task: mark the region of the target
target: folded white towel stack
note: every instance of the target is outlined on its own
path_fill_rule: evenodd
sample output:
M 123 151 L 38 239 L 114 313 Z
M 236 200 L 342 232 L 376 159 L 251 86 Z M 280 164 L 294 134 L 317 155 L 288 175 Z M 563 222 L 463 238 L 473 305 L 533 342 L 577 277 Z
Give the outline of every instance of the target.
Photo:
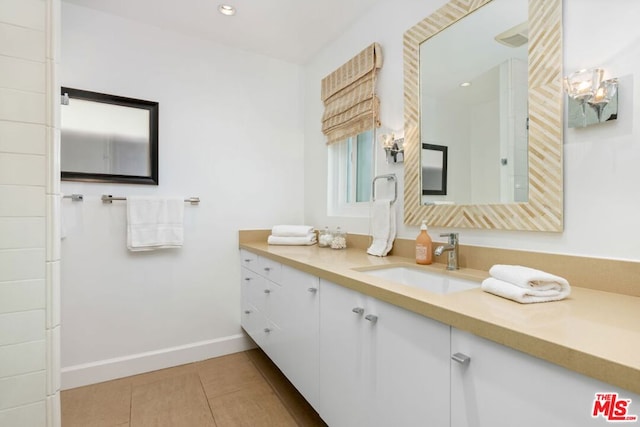
M 128 196 L 127 201 L 127 248 L 132 251 L 146 251 L 164 248 L 180 248 L 183 244 L 183 230 L 184 198 L 165 198 Z
M 543 271 L 527 267 L 515 265 L 494 265 L 489 272 L 492 276 L 483 281 L 481 288 L 487 292 L 522 303 L 532 303 L 554 301 L 560 300 L 566 298 L 571 292 L 569 283 L 566 279 Z
M 272 228 L 272 232 L 268 239 L 268 244 L 273 245 L 306 246 L 315 244 L 317 240 L 316 235 L 312 226 L 302 225 L 277 225 Z
M 372 233 L 373 241 L 371 245 L 367 250 L 367 254 L 378 256 L 386 256 L 392 248 L 396 233 L 396 217 L 395 206 L 390 199 L 380 199 L 373 202 L 372 215 Z
M 279 237 L 304 237 L 312 233 L 314 229 L 312 226 L 302 225 L 277 225 L 272 228 L 271 235 Z

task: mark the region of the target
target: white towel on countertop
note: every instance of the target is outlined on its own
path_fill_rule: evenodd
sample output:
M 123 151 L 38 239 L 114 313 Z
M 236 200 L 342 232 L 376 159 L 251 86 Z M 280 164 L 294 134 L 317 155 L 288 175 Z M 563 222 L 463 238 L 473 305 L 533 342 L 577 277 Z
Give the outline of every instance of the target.
M 313 226 L 301 225 L 277 225 L 272 228 L 271 235 L 279 237 L 304 237 L 314 232 Z
M 490 293 L 522 303 L 537 303 L 555 301 L 564 299 L 569 295 L 570 291 L 569 286 L 560 290 L 554 289 L 537 289 L 534 287 L 523 287 L 491 277 L 486 279 L 482 282 L 481 289 L 486 292 Z
M 489 271 L 490 275 L 495 278 L 522 287 L 540 289 L 555 289 L 559 290 L 564 287 L 569 287 L 568 281 L 561 277 L 539 270 L 527 267 L 516 265 L 504 265 L 498 264 L 491 267 Z
M 527 267 L 516 265 L 502 265 L 498 264 L 493 266 L 490 270 L 491 277 L 483 281 L 481 288 L 485 291 L 522 303 L 534 303 L 560 300 L 566 298 L 571 292 L 570 286 L 567 280 L 561 277 L 539 270 Z
M 307 246 L 312 245 L 316 243 L 316 233 L 310 233 L 305 236 L 301 237 L 294 237 L 278 236 L 270 235 L 268 238 L 268 244 L 273 245 L 280 245 L 303 246 Z
M 395 218 L 395 205 L 388 199 L 380 199 L 373 202 L 372 215 L 372 232 L 373 242 L 367 250 L 367 254 L 378 256 L 386 256 L 392 248 L 396 233 Z
M 165 248 L 180 248 L 183 244 L 183 236 L 184 198 L 170 198 L 130 196 L 127 199 L 127 248 L 132 251 L 146 251 Z

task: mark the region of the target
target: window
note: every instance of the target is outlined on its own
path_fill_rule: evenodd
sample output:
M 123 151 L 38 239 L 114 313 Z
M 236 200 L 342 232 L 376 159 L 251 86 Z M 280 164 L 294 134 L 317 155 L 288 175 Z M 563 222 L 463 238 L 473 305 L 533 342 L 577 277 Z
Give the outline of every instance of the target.
M 369 130 L 352 137 L 329 146 L 329 215 L 352 216 L 368 216 L 369 202 L 371 198 L 371 185 L 373 177 L 374 163 L 373 137 L 375 131 Z

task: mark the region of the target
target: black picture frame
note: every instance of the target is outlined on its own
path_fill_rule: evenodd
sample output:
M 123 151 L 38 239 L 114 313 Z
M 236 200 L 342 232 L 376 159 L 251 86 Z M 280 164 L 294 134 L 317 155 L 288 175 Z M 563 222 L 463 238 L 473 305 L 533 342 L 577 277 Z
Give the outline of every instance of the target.
M 448 154 L 448 147 L 434 144 L 422 143 L 421 164 L 422 195 L 447 195 L 447 176 Z M 426 158 L 427 160 L 425 165 Z
M 61 179 L 67 181 L 74 181 L 108 183 L 120 183 L 154 185 L 158 185 L 159 181 L 158 157 L 159 149 L 159 136 L 158 132 L 159 118 L 159 103 L 157 102 L 119 96 L 66 87 L 61 87 L 62 109 L 74 99 L 144 110 L 148 112 L 148 131 L 146 143 L 146 148 L 137 149 L 143 153 L 128 156 L 128 163 L 142 162 L 147 173 L 126 173 L 122 171 L 116 171 L 121 173 L 106 173 L 100 170 L 72 170 L 75 168 L 69 166 L 64 157 L 69 151 L 65 149 L 65 137 L 70 138 L 65 131 L 64 122 L 61 128 Z M 110 129 L 113 133 L 117 133 L 118 129 Z M 91 167 L 84 167 L 81 169 L 91 169 Z M 99 117 L 94 119 L 99 121 Z

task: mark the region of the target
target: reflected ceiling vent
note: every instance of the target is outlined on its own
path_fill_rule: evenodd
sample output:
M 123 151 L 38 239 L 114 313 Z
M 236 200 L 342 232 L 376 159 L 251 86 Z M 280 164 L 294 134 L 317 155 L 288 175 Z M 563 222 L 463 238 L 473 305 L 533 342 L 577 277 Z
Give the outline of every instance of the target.
M 522 46 L 528 42 L 528 22 L 526 21 L 500 34 L 495 37 L 495 40 L 500 43 L 509 47 L 513 47 L 514 48 Z

